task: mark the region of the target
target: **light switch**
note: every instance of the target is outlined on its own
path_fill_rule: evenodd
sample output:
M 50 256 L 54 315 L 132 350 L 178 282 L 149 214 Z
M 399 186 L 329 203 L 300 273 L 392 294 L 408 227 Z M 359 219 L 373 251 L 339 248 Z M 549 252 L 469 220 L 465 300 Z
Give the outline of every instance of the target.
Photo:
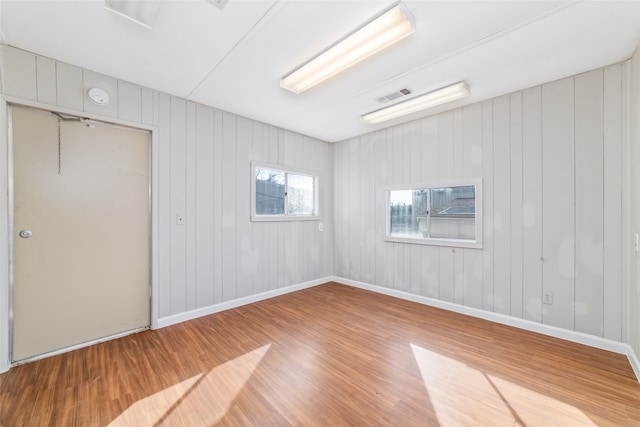
M 176 217 L 176 224 L 179 225 L 184 225 L 185 223 L 184 216 L 179 214 L 177 214 Z
M 323 224 L 324 223 L 320 222 L 318 224 L 318 231 L 321 232 L 323 231 L 324 227 L 323 228 Z

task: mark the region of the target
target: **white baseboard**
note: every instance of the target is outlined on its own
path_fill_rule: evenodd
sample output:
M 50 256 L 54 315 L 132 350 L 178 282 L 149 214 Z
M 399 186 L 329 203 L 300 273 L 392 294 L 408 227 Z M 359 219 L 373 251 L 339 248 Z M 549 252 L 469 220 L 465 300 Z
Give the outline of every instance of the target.
M 613 352 L 627 356 L 638 380 L 640 381 L 640 362 L 630 345 L 623 343 L 583 333 L 564 329 L 527 320 L 456 304 L 406 292 L 334 276 L 329 279 L 335 282 L 419 303 L 455 312 L 530 331 Z
M 158 319 L 157 326 L 153 329 L 157 329 L 205 316 L 230 309 L 238 307 L 285 294 L 326 283 L 332 280 L 331 276 L 289 286 L 272 290 L 257 294 L 239 298 L 233 300 L 220 303 L 161 318 Z
M 633 369 L 635 374 L 639 381 L 640 381 L 640 361 L 631 346 L 628 346 L 628 351 L 627 356 L 632 368 Z

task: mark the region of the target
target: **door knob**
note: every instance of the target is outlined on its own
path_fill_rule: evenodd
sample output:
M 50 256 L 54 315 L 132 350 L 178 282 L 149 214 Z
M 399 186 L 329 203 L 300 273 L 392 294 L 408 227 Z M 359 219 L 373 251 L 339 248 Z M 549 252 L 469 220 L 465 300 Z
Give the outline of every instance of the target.
M 19 236 L 22 238 L 30 238 L 32 235 L 33 234 L 31 230 L 23 230 L 19 232 Z

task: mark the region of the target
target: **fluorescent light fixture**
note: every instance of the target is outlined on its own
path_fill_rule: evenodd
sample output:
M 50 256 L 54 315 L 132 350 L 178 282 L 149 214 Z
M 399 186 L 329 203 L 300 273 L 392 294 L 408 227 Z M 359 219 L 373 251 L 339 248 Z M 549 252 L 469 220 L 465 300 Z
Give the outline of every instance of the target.
M 282 78 L 280 82 L 280 86 L 297 94 L 303 92 L 376 53 L 408 36 L 415 31 L 413 17 L 403 4 L 398 4 L 376 17 Z
M 470 89 L 466 82 L 462 81 L 410 99 L 363 115 L 360 120 L 369 124 L 375 124 L 406 115 L 465 97 L 470 94 Z
M 105 7 L 106 9 L 132 21 L 149 29 L 152 29 L 152 24 L 159 8 L 161 4 L 161 0 L 105 0 Z

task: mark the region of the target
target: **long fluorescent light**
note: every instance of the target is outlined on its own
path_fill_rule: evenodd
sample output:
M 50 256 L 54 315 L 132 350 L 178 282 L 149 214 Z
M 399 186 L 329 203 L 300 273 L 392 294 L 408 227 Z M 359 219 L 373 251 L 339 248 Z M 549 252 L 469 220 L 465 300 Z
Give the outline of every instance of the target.
M 413 98 L 363 115 L 360 120 L 369 124 L 375 124 L 389 120 L 452 101 L 466 97 L 470 94 L 470 89 L 466 82 L 462 81 Z
M 293 71 L 281 79 L 280 86 L 298 94 L 316 85 L 408 36 L 415 31 L 413 18 L 404 5 L 398 4 L 362 26 Z

